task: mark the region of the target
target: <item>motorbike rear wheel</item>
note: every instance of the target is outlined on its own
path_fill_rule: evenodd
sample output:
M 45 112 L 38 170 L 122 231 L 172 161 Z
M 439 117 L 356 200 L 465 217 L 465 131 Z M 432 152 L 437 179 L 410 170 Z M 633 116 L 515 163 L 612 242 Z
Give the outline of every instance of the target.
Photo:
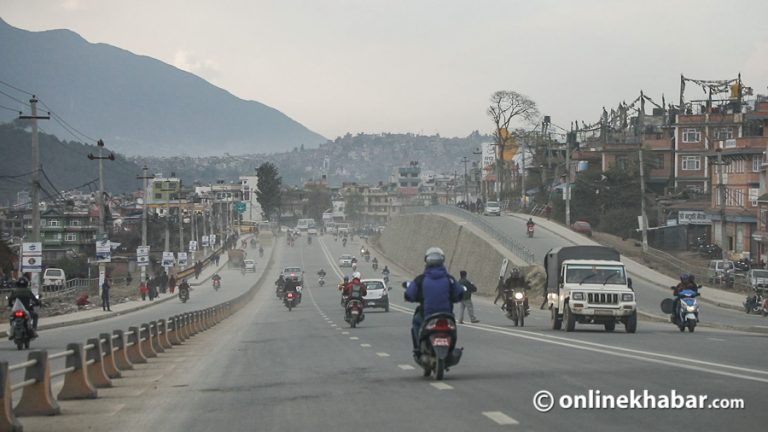
M 352 319 L 351 317 L 350 324 L 351 328 L 356 328 L 357 322 L 357 318 L 353 317 Z
M 438 381 L 442 380 L 444 376 L 445 366 L 445 360 L 443 359 L 439 359 L 439 357 L 436 361 L 435 377 Z
M 696 325 L 696 323 L 694 319 L 688 319 L 687 322 L 687 326 L 690 333 L 693 333 Z

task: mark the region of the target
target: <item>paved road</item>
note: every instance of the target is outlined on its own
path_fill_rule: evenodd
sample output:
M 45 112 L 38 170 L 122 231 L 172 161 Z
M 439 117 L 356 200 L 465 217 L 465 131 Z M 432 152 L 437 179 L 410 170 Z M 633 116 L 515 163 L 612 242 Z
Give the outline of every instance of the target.
M 534 252 L 538 264 L 543 264 L 543 258 L 550 248 L 571 245 L 575 243 L 545 229 L 540 225 L 536 227 L 534 238 L 527 237 L 524 220 L 514 217 L 505 215 L 500 217 L 484 217 L 488 223 L 511 238 L 527 247 Z M 703 325 L 718 323 L 737 327 L 768 326 L 768 320 L 760 316 L 753 315 L 700 302 L 700 319 Z M 661 316 L 660 303 L 665 298 L 670 297 L 671 290 L 641 279 L 641 275 L 630 273 L 633 278 L 633 286 L 638 295 L 638 303 L 641 311 Z
M 547 330 L 547 315 L 536 309 L 524 329 L 514 328 L 501 312 L 484 299 L 476 299 L 480 324 L 460 326 L 459 343 L 466 348 L 463 362 L 449 372 L 441 384 L 421 377 L 410 359 L 410 305 L 402 303 L 402 289 L 395 283 L 412 276 L 394 272 L 390 312 L 368 310 L 366 319 L 357 329 L 350 329 L 343 321 L 331 264 L 342 252 L 358 252 L 360 244 L 354 241 L 343 251 L 340 244 L 327 237 L 309 247 L 302 242 L 281 252 L 283 265 L 303 264 L 308 282 L 304 302 L 290 313 L 274 296 L 271 283 L 260 291 L 254 300 L 233 318 L 205 334 L 209 336 L 196 354 L 170 368 L 152 389 L 111 401 L 119 406 L 100 430 L 132 430 L 193 431 L 225 430 L 294 431 L 301 430 L 380 431 L 427 429 L 452 431 L 537 430 L 605 430 L 618 427 L 624 431 L 671 430 L 675 429 L 714 430 L 763 428 L 768 416 L 764 409 L 768 371 L 764 364 L 765 336 L 708 329 L 682 334 L 670 325 L 642 323 L 636 335 L 589 330 L 586 326 L 571 334 Z M 713 398 L 743 398 L 747 408 L 740 410 L 699 409 L 695 410 L 590 410 L 554 408 L 551 413 L 539 413 L 532 405 L 533 395 L 545 389 L 556 395 L 587 395 L 590 389 L 615 396 L 646 390 L 653 395 L 669 395 L 672 390 L 685 395 L 706 395 Z M 316 287 L 314 274 L 322 266 L 329 274 L 325 288 Z M 360 263 L 364 277 L 371 274 L 367 263 Z
M 193 288 L 190 294 L 190 300 L 184 304 L 177 300 L 170 300 L 135 312 L 98 321 L 84 324 L 40 331 L 37 339 L 32 341 L 31 349 L 44 349 L 52 353 L 63 351 L 68 343 L 79 342 L 85 343 L 88 338 L 95 338 L 101 333 L 110 333 L 114 330 L 121 329 L 127 331 L 130 326 L 138 326 L 143 323 L 166 318 L 175 315 L 212 306 L 240 295 L 252 286 L 264 270 L 271 247 L 266 247 L 264 259 L 257 259 L 256 272 L 243 274 L 237 269 L 230 270 L 226 267 L 219 273 L 222 277 L 222 283 L 219 291 L 215 291 L 210 283 Z M 0 340 L 0 359 L 6 360 L 13 364 L 27 360 L 27 351 L 18 351 L 14 344 L 6 339 Z M 57 370 L 64 367 L 64 360 L 52 361 L 52 370 Z M 20 380 L 24 372 L 20 371 L 12 375 L 14 383 Z M 171 294 L 160 294 L 162 298 Z M 259 255 L 251 250 L 252 254 Z

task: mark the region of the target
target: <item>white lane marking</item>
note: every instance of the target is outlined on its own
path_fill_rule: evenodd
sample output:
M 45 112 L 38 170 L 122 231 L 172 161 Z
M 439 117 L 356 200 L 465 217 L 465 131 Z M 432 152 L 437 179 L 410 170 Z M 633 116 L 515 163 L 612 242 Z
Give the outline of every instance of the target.
M 538 332 L 521 330 L 512 330 L 507 328 L 483 324 L 467 324 L 465 327 L 527 339 L 577 349 L 602 353 L 654 363 L 663 364 L 682 368 L 749 380 L 768 383 L 768 379 L 751 376 L 755 374 L 768 375 L 768 371 L 699 360 L 677 356 L 597 343 L 585 341 L 580 341 Z M 709 366 L 745 372 L 745 375 L 723 371 L 719 371 L 704 367 L 700 367 L 695 365 Z M 390 307 L 401 312 L 412 313 L 414 310 L 390 303 Z M 681 363 L 681 360 L 692 364 L 688 365 Z M 619 351 L 627 352 L 631 354 L 625 354 Z M 652 357 L 643 357 L 638 355 L 644 355 Z
M 717 338 L 709 337 L 706 339 L 714 341 L 723 342 L 726 340 L 724 339 Z
M 359 345 L 362 347 L 371 347 L 371 344 L 363 343 Z
M 343 331 L 342 333 L 343 335 L 347 335 L 350 333 L 347 331 Z
M 452 390 L 453 388 L 452 386 L 441 382 L 436 382 L 438 383 L 430 383 L 430 385 L 439 390 Z
M 379 352 L 375 354 L 377 354 L 377 356 L 382 357 L 387 357 L 391 356 L 387 353 L 383 352 Z
M 337 327 L 337 325 L 335 324 L 331 324 L 331 327 Z
M 359 340 L 359 337 L 353 336 L 351 336 L 350 339 L 353 340 Z
M 491 411 L 487 412 L 482 412 L 482 414 L 495 422 L 500 425 L 517 425 L 520 423 L 513 418 L 510 417 L 499 411 Z
M 410 365 L 405 364 L 402 364 L 398 365 L 398 367 L 403 370 L 415 370 L 415 367 Z

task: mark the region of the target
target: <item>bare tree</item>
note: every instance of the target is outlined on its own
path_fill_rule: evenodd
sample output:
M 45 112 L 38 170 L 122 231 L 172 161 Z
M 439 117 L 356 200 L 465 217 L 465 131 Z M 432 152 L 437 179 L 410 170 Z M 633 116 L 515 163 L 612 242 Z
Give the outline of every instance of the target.
M 522 121 L 532 123 L 538 120 L 540 114 L 536 102 L 532 100 L 525 95 L 514 91 L 507 91 L 502 90 L 494 92 L 490 99 L 491 103 L 487 111 L 487 113 L 493 122 L 495 127 L 493 134 L 497 148 L 496 165 L 497 181 L 499 185 L 499 201 L 508 188 L 504 175 L 506 167 L 503 158 L 505 149 L 510 143 L 509 139 L 511 135 L 510 126 L 513 122 Z

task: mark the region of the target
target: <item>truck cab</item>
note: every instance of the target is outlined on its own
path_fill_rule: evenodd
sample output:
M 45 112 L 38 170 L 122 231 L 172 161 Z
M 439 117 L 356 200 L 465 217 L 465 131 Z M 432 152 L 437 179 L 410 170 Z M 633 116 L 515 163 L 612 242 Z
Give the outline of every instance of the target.
M 603 325 L 606 331 L 614 331 L 617 322 L 624 324 L 627 333 L 635 333 L 637 324 L 637 305 L 635 292 L 633 291 L 631 278 L 627 277 L 626 270 L 618 252 L 611 248 L 600 246 L 573 246 L 552 249 L 544 260 L 547 273 L 547 294 L 551 312 L 552 328 L 556 330 L 563 328 L 569 332 L 574 330 L 576 323 Z

